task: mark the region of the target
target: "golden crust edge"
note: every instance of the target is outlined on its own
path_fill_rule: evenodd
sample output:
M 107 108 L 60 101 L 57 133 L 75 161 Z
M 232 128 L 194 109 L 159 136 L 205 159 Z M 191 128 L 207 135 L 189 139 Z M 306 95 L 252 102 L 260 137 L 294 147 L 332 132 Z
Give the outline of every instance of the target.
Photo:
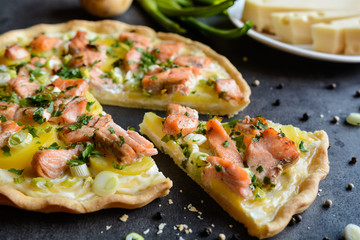
M 70 31 L 77 28 L 82 27 L 97 33 L 111 34 L 122 31 L 128 31 L 133 30 L 138 33 L 145 35 L 151 38 L 156 38 L 164 40 L 168 40 L 179 41 L 196 47 L 204 52 L 208 56 L 216 60 L 229 74 L 237 83 L 243 95 L 243 99 L 239 102 L 233 101 L 230 102 L 231 108 L 227 110 L 222 105 L 220 108 L 213 111 L 206 109 L 206 105 L 190 105 L 189 103 L 179 102 L 175 103 L 184 104 L 190 107 L 199 108 L 199 112 L 205 114 L 228 115 L 230 118 L 246 107 L 250 102 L 251 89 L 241 74 L 231 62 L 225 57 L 216 52 L 208 46 L 197 41 L 192 40 L 173 33 L 156 32 L 149 27 L 136 25 L 130 25 L 119 21 L 109 20 L 95 21 L 77 20 L 73 20 L 64 23 L 54 24 L 39 24 L 25 29 L 13 30 L 3 34 L 0 37 L 0 48 L 18 41 L 18 38 L 25 38 L 29 39 L 33 38 L 38 34 L 42 32 L 63 32 Z M 153 103 L 147 99 L 146 99 L 149 104 L 141 104 L 136 102 L 130 107 L 149 108 L 156 110 L 165 110 L 168 103 L 174 102 L 176 101 L 171 101 L 163 103 L 163 106 L 157 105 L 153 107 Z M 113 101 L 106 101 L 106 104 L 128 107 L 128 103 L 115 100 Z M 103 103 L 101 96 L 97 95 L 98 100 Z
M 156 146 L 160 146 L 164 148 L 164 152 L 169 155 L 178 166 L 193 180 L 201 187 L 233 218 L 243 224 L 247 228 L 250 235 L 258 237 L 260 239 L 272 237 L 282 231 L 288 224 L 291 218 L 294 214 L 302 212 L 309 207 L 316 198 L 320 181 L 325 178 L 329 171 L 329 163 L 327 150 L 329 146 L 328 134 L 323 130 L 312 133 L 319 138 L 320 142 L 316 152 L 313 157 L 309 166 L 310 167 L 309 171 L 310 173 L 306 179 L 301 184 L 299 193 L 280 208 L 273 221 L 263 226 L 258 226 L 253 222 L 244 223 L 245 218 L 249 218 L 243 212 L 239 212 L 210 189 L 205 187 L 198 181 L 186 172 L 181 166 L 181 159 L 179 159 L 173 151 L 166 149 L 166 145 L 162 143 L 160 139 L 141 123 L 140 128 L 141 133 L 147 135 Z
M 121 208 L 132 209 L 144 206 L 159 197 L 166 196 L 169 192 L 169 190 L 172 186 L 172 182 L 168 177 L 162 182 L 154 185 L 146 189 L 135 195 L 121 194 L 115 194 L 88 200 L 78 200 L 61 197 L 40 197 L 40 198 L 28 196 L 18 190 L 8 187 L 0 186 L 0 204 L 11 206 L 26 210 L 48 213 L 55 212 L 64 212 L 80 214 L 93 212 L 104 209 L 111 208 Z

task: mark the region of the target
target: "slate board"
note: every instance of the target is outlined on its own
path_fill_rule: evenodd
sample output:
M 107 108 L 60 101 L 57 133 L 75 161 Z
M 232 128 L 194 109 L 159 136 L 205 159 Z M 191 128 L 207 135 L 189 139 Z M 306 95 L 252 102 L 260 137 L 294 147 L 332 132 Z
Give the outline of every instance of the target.
M 203 42 L 221 54 L 226 56 L 237 67 L 250 85 L 255 79 L 260 80 L 260 86 L 252 88 L 251 104 L 236 117 L 242 118 L 246 115 L 255 116 L 261 114 L 268 119 L 285 124 L 292 124 L 306 131 L 325 130 L 330 138 L 331 148 L 329 149 L 330 173 L 320 184 L 321 192 L 312 205 L 302 214 L 303 220 L 294 226 L 288 227 L 282 232 L 271 239 L 277 240 L 300 239 L 321 239 L 326 236 L 332 239 L 342 239 L 344 227 L 349 223 L 360 225 L 359 191 L 360 181 L 359 175 L 360 163 L 349 165 L 351 157 L 360 157 L 360 128 L 348 125 L 344 121 L 349 112 L 359 112 L 360 98 L 354 98 L 355 91 L 360 89 L 360 65 L 324 62 L 304 58 L 281 52 L 260 44 L 247 37 L 234 40 L 223 40 L 200 35 L 195 31 L 187 33 L 187 37 Z M 244 240 L 251 239 L 243 225 L 235 221 L 225 212 L 214 201 L 165 155 L 161 153 L 155 157 L 160 170 L 173 180 L 174 186 L 168 196 L 156 200 L 143 208 L 134 210 L 110 209 L 88 214 L 80 215 L 61 213 L 45 214 L 25 211 L 5 206 L 0 206 L 0 239 L 124 239 L 129 232 L 137 232 L 149 239 L 187 239 L 217 239 L 219 233 L 224 233 L 229 240 L 236 233 Z M 76 0 L 53 0 L 49 1 L 31 0 L 0 0 L 0 34 L 15 29 L 24 28 L 41 23 L 58 23 L 74 19 L 99 20 L 85 12 Z M 137 128 L 142 119 L 145 110 L 105 106 L 105 111 L 109 112 L 121 126 L 132 126 Z M 158 31 L 162 30 L 135 2 L 127 13 L 114 19 L 137 25 L 147 25 Z M 173 228 L 179 224 L 187 224 L 192 231 L 189 235 Z M 197 214 L 184 209 L 191 204 L 203 213 L 200 220 Z M 210 226 L 214 232 L 208 237 L 201 236 L 203 229 Z M 156 234 L 159 223 L 167 223 L 161 236 Z M 334 203 L 328 210 L 322 207 L 326 199 L 331 199 Z M 306 111 L 311 116 L 306 122 L 299 120 Z M 125 223 L 118 220 L 124 213 L 130 217 Z M 160 220 L 154 218 L 157 212 L 164 212 L 164 218 Z M 340 122 L 336 124 L 330 123 L 335 115 L 340 116 Z M 346 191 L 347 183 L 353 183 L 356 187 L 351 191 Z M 326 89 L 331 83 L 336 83 L 336 88 L 332 90 Z M 280 106 L 272 106 L 276 99 L 280 99 Z M 275 88 L 281 83 L 285 84 L 283 89 Z M 149 233 L 145 235 L 142 233 L 148 229 Z M 243 57 L 247 57 L 248 61 L 243 61 Z M 168 204 L 171 198 L 174 204 Z M 163 115 L 165 112 L 156 112 Z

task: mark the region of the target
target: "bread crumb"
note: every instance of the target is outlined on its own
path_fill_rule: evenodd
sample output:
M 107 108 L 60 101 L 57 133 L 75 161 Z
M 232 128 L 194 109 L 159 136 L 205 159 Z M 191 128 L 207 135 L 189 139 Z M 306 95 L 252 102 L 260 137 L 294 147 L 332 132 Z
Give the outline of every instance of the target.
M 184 191 L 181 189 L 178 191 L 181 193 Z
M 161 207 L 163 205 L 159 204 L 158 206 Z
M 168 201 L 170 205 L 174 203 L 173 202 L 172 199 L 169 199 Z
M 255 81 L 251 84 L 256 87 L 260 85 L 260 81 L 258 80 L 253 80 Z
M 229 228 L 233 228 L 233 224 L 232 226 L 230 223 Z
M 148 229 L 144 231 L 143 234 L 145 235 L 149 233 L 150 229 Z
M 225 234 L 221 233 L 218 235 L 218 239 L 221 240 L 225 240 L 226 238 Z
M 165 229 L 166 223 L 162 223 L 158 226 L 158 230 L 159 229 L 157 233 L 158 235 L 163 233 L 163 231 L 164 227 Z
M 126 222 L 127 221 L 129 216 L 126 214 L 123 215 L 123 216 L 118 219 L 122 221 L 122 222 Z
M 107 230 L 111 229 L 112 225 L 107 225 L 106 227 L 106 231 Z
M 245 62 L 249 61 L 248 60 L 248 59 L 245 55 L 242 60 Z
M 203 200 L 200 201 L 203 205 L 204 201 Z

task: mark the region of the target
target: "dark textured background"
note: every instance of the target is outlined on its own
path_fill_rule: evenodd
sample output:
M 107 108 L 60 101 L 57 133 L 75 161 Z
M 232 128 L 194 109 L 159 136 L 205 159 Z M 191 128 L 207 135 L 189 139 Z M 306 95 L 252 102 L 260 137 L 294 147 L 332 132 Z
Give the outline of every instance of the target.
M 332 239 L 342 239 L 344 227 L 349 223 L 360 224 L 359 192 L 360 184 L 359 172 L 360 163 L 353 165 L 347 164 L 353 156 L 360 158 L 360 128 L 348 125 L 344 121 L 349 112 L 359 112 L 360 98 L 354 98 L 355 91 L 360 89 L 360 65 L 324 62 L 307 59 L 281 52 L 260 44 L 247 37 L 234 40 L 223 40 L 202 36 L 191 31 L 187 36 L 207 44 L 221 54 L 229 58 L 242 74 L 250 85 L 257 78 L 262 83 L 257 87 L 252 87 L 251 104 L 238 117 L 261 114 L 271 120 L 285 124 L 292 124 L 308 131 L 323 129 L 329 134 L 331 146 L 329 150 L 330 172 L 326 179 L 320 183 L 321 192 L 312 205 L 302 214 L 303 220 L 295 226 L 289 227 L 272 239 L 282 240 L 293 239 L 322 239 L 326 236 Z M 177 239 L 181 236 L 185 239 L 217 239 L 218 233 L 224 233 L 228 239 L 234 234 L 240 234 L 241 239 L 250 239 L 243 225 L 235 221 L 225 212 L 199 187 L 193 182 L 174 164 L 170 158 L 161 153 L 155 158 L 161 171 L 173 180 L 174 186 L 168 196 L 154 201 L 143 208 L 133 210 L 111 209 L 89 214 L 77 215 L 61 213 L 45 214 L 25 211 L 10 207 L 0 206 L 0 239 L 122 239 L 132 231 L 142 234 L 146 229 L 150 230 L 145 239 Z M 0 34 L 15 29 L 24 28 L 40 23 L 58 23 L 73 19 L 98 20 L 85 12 L 76 0 L 0 0 Z M 130 109 L 105 106 L 105 110 L 113 115 L 116 122 L 123 126 L 138 126 L 146 110 Z M 133 24 L 147 25 L 159 31 L 160 27 L 149 18 L 135 2 L 127 13 L 114 19 Z M 190 203 L 203 213 L 203 220 L 198 219 L 196 214 L 183 209 Z M 191 235 L 173 229 L 176 224 L 187 224 L 192 230 Z M 204 228 L 214 223 L 213 234 L 209 237 L 205 238 L 200 235 Z M 156 235 L 158 225 L 163 222 L 167 224 L 162 235 Z M 331 199 L 334 203 L 328 210 L 321 207 L 326 199 Z M 163 220 L 157 220 L 152 217 L 159 211 L 165 214 Z M 306 112 L 311 116 L 307 122 L 300 121 L 301 116 Z M 118 220 L 124 214 L 128 214 L 130 219 L 125 223 Z M 330 123 L 334 115 L 340 116 L 340 122 L 336 124 Z M 346 186 L 351 182 L 356 186 L 352 191 L 346 191 Z M 326 89 L 330 83 L 336 83 L 337 88 L 332 90 Z M 276 99 L 280 99 L 280 106 L 272 106 Z M 279 83 L 285 84 L 283 89 L 275 89 Z M 242 60 L 244 55 L 249 59 L 246 63 Z M 112 226 L 108 231 L 105 226 Z M 171 198 L 174 204 L 168 203 Z

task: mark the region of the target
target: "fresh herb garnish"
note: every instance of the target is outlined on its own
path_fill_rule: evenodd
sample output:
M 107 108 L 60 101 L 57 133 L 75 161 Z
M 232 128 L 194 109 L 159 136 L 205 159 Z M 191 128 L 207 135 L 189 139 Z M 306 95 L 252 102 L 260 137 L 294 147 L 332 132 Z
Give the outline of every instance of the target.
M 3 155 L 9 157 L 11 156 L 10 149 L 8 146 L 5 146 L 1 148 L 3 151 Z
M 218 96 L 220 98 L 222 98 L 227 94 L 229 93 L 226 91 L 221 91 Z
M 46 120 L 47 119 L 43 118 L 44 110 L 45 109 L 41 107 L 36 110 L 34 112 L 32 116 L 34 121 L 39 124 L 41 124 L 45 122 Z
M 18 170 L 20 169 L 11 168 L 7 170 L 9 171 L 8 172 L 14 173 L 18 175 L 22 175 L 22 174 L 24 170 L 25 169 L 22 169 Z
M 280 128 L 280 131 L 278 135 L 280 137 L 285 137 L 285 135 Z
M 270 178 L 268 177 L 264 177 L 264 181 L 263 179 L 264 184 L 268 185 L 269 183 L 270 185 Z
M 94 102 L 87 102 L 86 109 L 89 113 L 91 111 L 91 107 L 95 104 L 95 100 Z
M 115 129 L 114 131 L 113 127 L 109 127 L 109 130 L 111 134 L 115 134 Z
M 119 136 L 119 142 L 121 148 L 125 142 L 125 140 L 123 136 Z
M 2 115 L 1 114 L 0 119 L 2 123 L 7 121 L 7 118 L 4 116 Z
M 130 164 L 121 164 L 121 165 L 117 163 L 116 164 L 113 160 L 112 163 L 112 165 L 114 169 L 121 170 L 122 170 L 128 166 L 132 165 Z
M 42 131 L 44 131 L 44 129 L 40 127 L 34 127 L 30 125 L 27 126 L 22 129 L 24 130 L 28 130 L 28 131 L 32 136 L 34 138 L 39 138 L 39 136 L 37 134 Z
M 92 144 L 87 144 L 85 149 L 80 156 L 67 161 L 67 165 L 68 165 L 71 167 L 84 164 L 89 162 L 89 158 L 92 156 L 98 157 L 103 156 L 99 151 L 93 149 L 96 147 Z
M 77 123 L 75 124 L 70 125 L 69 128 L 74 131 L 74 130 L 79 129 L 84 125 L 87 125 L 92 118 L 92 116 L 90 115 L 83 114 L 77 117 Z
M 77 68 L 71 69 L 65 66 L 61 70 L 58 74 L 61 78 L 66 79 L 78 79 L 82 78 L 82 76 L 80 70 Z
M 301 152 L 308 152 L 308 150 L 306 150 L 304 146 L 303 147 L 304 141 L 301 141 L 299 145 L 299 148 Z
M 229 141 L 227 140 L 222 143 L 222 144 L 224 147 L 228 147 L 229 145 Z
M 261 165 L 257 167 L 256 170 L 256 171 L 260 173 L 264 171 L 263 167 Z
M 216 165 L 214 166 L 216 171 L 218 172 L 222 171 L 222 166 L 220 165 Z

